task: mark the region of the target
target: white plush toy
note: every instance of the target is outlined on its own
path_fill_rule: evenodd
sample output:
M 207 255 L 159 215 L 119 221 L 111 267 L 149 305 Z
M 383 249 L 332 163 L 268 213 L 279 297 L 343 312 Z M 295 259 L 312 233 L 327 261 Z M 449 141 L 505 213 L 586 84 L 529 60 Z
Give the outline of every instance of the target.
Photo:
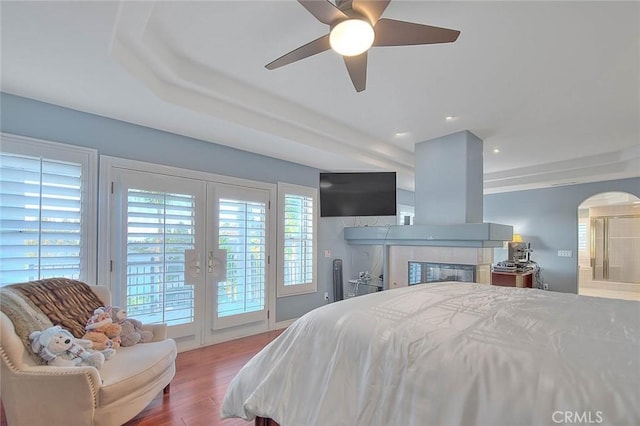
M 97 351 L 91 350 L 92 342 L 88 340 L 77 339 L 67 330 L 59 326 L 54 326 L 41 331 L 36 331 L 30 334 L 29 338 L 32 342 L 31 346 L 33 351 L 46 361 L 48 365 L 59 366 L 68 366 L 89 365 L 97 368 L 101 368 L 105 361 L 115 355 L 115 349 L 106 349 L 102 351 Z

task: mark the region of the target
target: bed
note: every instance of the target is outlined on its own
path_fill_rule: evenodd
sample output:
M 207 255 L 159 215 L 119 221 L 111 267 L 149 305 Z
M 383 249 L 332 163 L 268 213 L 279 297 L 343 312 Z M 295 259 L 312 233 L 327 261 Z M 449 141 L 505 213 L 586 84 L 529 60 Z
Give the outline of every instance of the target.
M 282 426 L 324 425 L 465 425 L 534 425 L 566 423 L 640 425 L 640 302 L 587 297 L 532 289 L 510 288 L 478 284 L 448 282 L 414 286 L 371 294 L 323 306 L 303 316 L 247 363 L 231 382 L 223 402 L 222 417 L 238 417 L 264 425 L 277 423 Z

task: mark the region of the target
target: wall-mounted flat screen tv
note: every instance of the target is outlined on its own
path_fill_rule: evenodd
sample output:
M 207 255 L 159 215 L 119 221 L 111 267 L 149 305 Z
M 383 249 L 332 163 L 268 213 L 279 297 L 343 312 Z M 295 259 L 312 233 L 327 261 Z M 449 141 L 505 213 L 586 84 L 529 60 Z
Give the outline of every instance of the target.
M 320 173 L 320 179 L 319 188 L 321 217 L 360 216 L 391 216 L 396 215 L 396 172 L 355 172 L 353 173 Z

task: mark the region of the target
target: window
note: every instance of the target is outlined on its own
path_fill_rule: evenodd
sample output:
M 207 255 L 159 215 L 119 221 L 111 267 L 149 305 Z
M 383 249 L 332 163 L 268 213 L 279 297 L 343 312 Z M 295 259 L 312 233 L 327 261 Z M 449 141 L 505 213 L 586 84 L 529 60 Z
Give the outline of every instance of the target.
M 96 150 L 81 148 L 50 142 L 2 134 L 2 149 L 0 156 L 0 285 L 54 277 L 64 277 L 88 281 L 95 278 L 95 241 L 96 217 L 94 208 L 97 156 Z
M 282 183 L 278 183 L 279 212 L 278 219 L 279 229 L 278 234 L 279 238 L 278 243 L 279 260 L 278 269 L 278 284 L 277 293 L 278 297 L 316 292 L 317 288 L 316 276 L 317 238 L 317 189 Z

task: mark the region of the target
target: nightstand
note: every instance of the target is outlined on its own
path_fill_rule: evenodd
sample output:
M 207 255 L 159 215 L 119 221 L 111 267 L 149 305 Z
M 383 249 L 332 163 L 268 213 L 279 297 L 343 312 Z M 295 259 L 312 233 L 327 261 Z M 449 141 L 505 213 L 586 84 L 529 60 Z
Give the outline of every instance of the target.
M 493 285 L 510 287 L 527 288 L 533 288 L 533 279 L 534 271 L 521 272 L 510 272 L 492 271 L 491 276 L 491 284 Z

